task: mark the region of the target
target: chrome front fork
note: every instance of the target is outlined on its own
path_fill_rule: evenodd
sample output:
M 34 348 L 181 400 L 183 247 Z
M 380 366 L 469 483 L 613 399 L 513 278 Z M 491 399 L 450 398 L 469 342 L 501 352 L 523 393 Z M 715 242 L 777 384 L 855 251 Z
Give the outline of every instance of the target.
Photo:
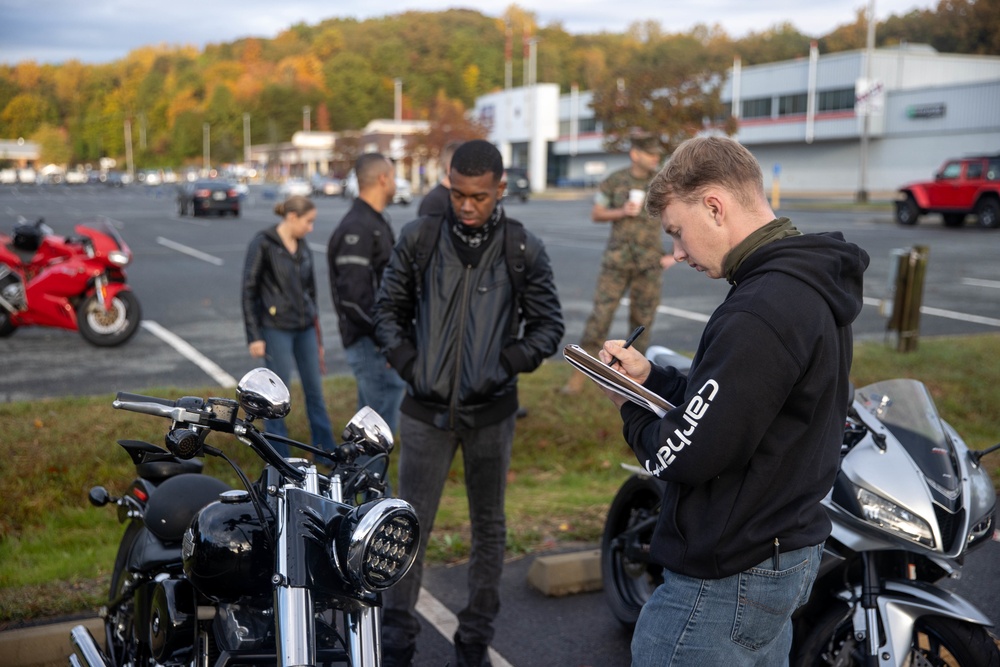
M 273 577 L 274 589 L 275 621 L 279 662 L 282 667 L 303 667 L 316 665 L 317 656 L 316 645 L 315 612 L 310 588 L 288 586 L 288 556 L 290 547 L 287 526 L 291 525 L 284 489 L 297 487 L 288 485 L 277 494 L 277 567 Z M 381 630 L 379 609 L 365 607 L 345 615 L 345 633 L 352 667 L 381 667 Z M 306 475 L 302 488 L 307 492 L 319 494 L 318 474 L 315 467 L 303 462 Z M 336 502 L 343 502 L 340 476 L 334 475 L 331 479 L 329 497 Z

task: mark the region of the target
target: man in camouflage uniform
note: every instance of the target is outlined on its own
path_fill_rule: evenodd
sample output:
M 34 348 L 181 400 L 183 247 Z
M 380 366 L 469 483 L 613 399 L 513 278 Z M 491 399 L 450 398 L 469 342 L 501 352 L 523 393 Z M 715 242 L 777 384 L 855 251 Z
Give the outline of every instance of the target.
M 610 237 L 603 256 L 595 294 L 593 310 L 586 323 L 580 346 L 595 355 L 607 337 L 613 317 L 622 297 L 629 292 L 629 325 L 631 331 L 641 324 L 647 330 L 633 343 L 637 350 L 644 352 L 649 342 L 651 326 L 660 297 L 662 285 L 662 271 L 675 263 L 672 256 L 664 252 L 661 239 L 661 228 L 658 221 L 649 217 L 644 208 L 644 193 L 658 169 L 663 149 L 656 137 L 642 136 L 632 139 L 629 153 L 631 165 L 609 175 L 600 185 L 592 210 L 592 218 L 595 223 L 610 222 L 612 227 Z M 578 393 L 583 386 L 584 376 L 576 372 L 564 388 L 565 393 Z M 643 192 L 643 201 L 630 200 L 630 193 L 633 189 Z

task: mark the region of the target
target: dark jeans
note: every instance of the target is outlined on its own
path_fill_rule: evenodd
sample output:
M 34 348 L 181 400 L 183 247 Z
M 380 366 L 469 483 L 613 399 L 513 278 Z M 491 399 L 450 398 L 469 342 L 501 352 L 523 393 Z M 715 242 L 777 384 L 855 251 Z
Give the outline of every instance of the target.
M 336 447 L 324 399 L 319 361 L 319 349 L 315 327 L 299 330 L 284 330 L 264 327 L 262 332 L 266 347 L 266 366 L 271 370 L 288 386 L 290 382 L 293 366 L 297 369 L 305 397 L 307 414 L 311 435 L 311 444 L 330 452 Z M 266 421 L 266 432 L 288 437 L 288 431 L 283 419 Z M 284 457 L 290 456 L 289 447 L 283 443 L 271 442 L 275 449 Z
M 468 605 L 458 613 L 458 629 L 456 635 L 462 642 L 488 644 L 494 636 L 493 621 L 499 610 L 499 585 L 502 572 L 506 537 L 504 498 L 516 420 L 513 414 L 499 423 L 473 430 L 444 431 L 402 414 L 400 424 L 402 441 L 399 460 L 399 496 L 413 505 L 420 521 L 421 535 L 419 554 L 412 568 L 399 584 L 384 593 L 383 635 L 386 646 L 404 646 L 414 642 L 420 630 L 420 624 L 414 610 L 420 590 L 425 552 L 450 466 L 458 447 L 462 447 L 466 490 L 468 499 L 472 538 L 468 577 Z
M 386 358 L 379 352 L 373 339 L 369 337 L 363 337 L 345 349 L 345 355 L 356 379 L 358 400 L 357 409 L 370 405 L 387 423 L 395 438 L 399 419 L 399 411 L 406 385 L 395 370 L 387 365 Z

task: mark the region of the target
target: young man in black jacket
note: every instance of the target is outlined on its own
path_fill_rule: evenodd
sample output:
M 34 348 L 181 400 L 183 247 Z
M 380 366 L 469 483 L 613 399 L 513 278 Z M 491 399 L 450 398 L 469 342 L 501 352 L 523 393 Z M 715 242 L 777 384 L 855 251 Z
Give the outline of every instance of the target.
M 472 532 L 468 605 L 459 613 L 455 644 L 458 667 L 490 665 L 487 650 L 494 633 L 493 622 L 499 608 L 499 585 L 506 539 L 504 497 L 515 426 L 518 373 L 532 371 L 556 350 L 565 330 L 550 263 L 540 239 L 525 229 L 523 286 L 515 292 L 505 256 L 505 235 L 511 232 L 501 204 L 503 165 L 499 151 L 487 141 L 475 140 L 461 145 L 453 156 L 450 172 L 451 207 L 436 218 L 420 218 L 404 227 L 386 269 L 376 305 L 376 335 L 390 362 L 408 384 L 400 421 L 399 496 L 414 505 L 422 527 L 418 559 L 401 583 L 385 592 L 383 614 L 384 666 L 410 665 L 420 625 L 414 611 L 420 587 L 424 552 L 452 460 L 461 445 Z M 429 219 L 440 227 L 435 244 L 422 272 L 417 258 L 421 231 Z
M 733 664 L 766 666 L 787 664 L 791 638 L 791 614 L 809 595 L 831 525 L 820 502 L 832 486 L 836 474 L 848 402 L 852 346 L 851 324 L 862 309 L 862 279 L 869 255 L 838 233 L 802 234 L 785 218 L 776 219 L 765 197 L 760 166 L 748 150 L 728 138 L 695 138 L 682 144 L 650 185 L 646 206 L 673 240 L 673 257 L 714 278 L 724 278 L 733 286 L 706 326 L 687 378 L 671 368 L 654 367 L 636 350 L 624 349 L 621 341 L 607 341 L 600 353 L 602 360 L 619 359 L 622 371 L 677 406 L 662 418 L 609 392 L 622 414 L 624 437 L 648 472 L 666 482 L 660 515 L 652 541 L 652 558 L 664 568 L 664 580 L 642 610 L 632 640 L 633 667 Z
M 395 194 L 394 166 L 382 154 L 372 153 L 359 157 L 354 167 L 360 193 L 332 235 L 328 245 L 329 280 L 345 354 L 357 381 L 358 408 L 368 405 L 384 418 L 393 432 L 397 429 L 399 408 L 405 387 L 397 372 L 391 368 L 375 342 L 373 310 L 383 271 L 389 260 L 394 242 L 393 232 L 383 213 Z

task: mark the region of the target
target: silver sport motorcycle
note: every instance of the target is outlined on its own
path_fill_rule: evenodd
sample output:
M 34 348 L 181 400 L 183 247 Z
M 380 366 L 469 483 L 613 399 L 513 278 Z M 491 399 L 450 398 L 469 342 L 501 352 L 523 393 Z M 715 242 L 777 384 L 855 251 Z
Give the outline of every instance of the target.
M 1000 649 L 988 629 L 993 622 L 965 599 L 937 585 L 942 579 L 960 576 L 965 555 L 993 538 L 996 494 L 989 474 L 980 460 L 1000 444 L 980 452 L 970 451 L 958 433 L 939 414 L 925 385 L 913 379 L 893 379 L 856 389 L 846 420 L 840 469 L 832 490 L 823 501 L 833 525 L 810 599 L 793 617 L 794 634 L 790 662 L 793 666 L 938 667 L 946 665 L 964 667 L 1000 666 Z M 634 626 L 643 603 L 662 580 L 662 569 L 649 559 L 649 544 L 659 512 L 662 483 L 637 466 L 626 465 L 634 474 L 623 485 L 610 506 L 602 541 L 602 570 L 606 600 L 615 616 L 626 626 Z M 655 363 L 686 369 L 691 362 L 668 349 L 653 345 L 646 354 Z
M 380 667 L 381 659 L 380 593 L 398 582 L 412 566 L 420 536 L 417 516 L 408 502 L 384 496 L 387 457 L 394 443 L 385 421 L 367 406 L 353 416 L 344 432 L 345 442 L 330 454 L 279 436 L 262 434 L 254 420 L 284 417 L 290 409 L 289 391 L 272 371 L 256 368 L 239 381 L 237 399 L 184 397 L 174 401 L 120 392 L 112 407 L 170 419 L 165 450 L 147 442 L 119 440 L 136 465 L 137 478 L 121 498 L 113 498 L 102 486 L 91 489 L 90 502 L 97 506 L 113 504 L 126 527 L 113 568 L 108 601 L 101 611 L 105 627 L 103 649 L 83 624 L 71 629 L 72 667 L 110 667 L 262 665 Z M 267 463 L 255 483 L 221 450 L 205 442 L 212 432 L 234 437 Z M 221 457 L 233 467 L 244 488 L 235 489 L 201 472 L 203 456 Z M 332 460 L 331 472 L 323 474 L 305 458 L 281 458 L 268 441 L 273 438 Z

